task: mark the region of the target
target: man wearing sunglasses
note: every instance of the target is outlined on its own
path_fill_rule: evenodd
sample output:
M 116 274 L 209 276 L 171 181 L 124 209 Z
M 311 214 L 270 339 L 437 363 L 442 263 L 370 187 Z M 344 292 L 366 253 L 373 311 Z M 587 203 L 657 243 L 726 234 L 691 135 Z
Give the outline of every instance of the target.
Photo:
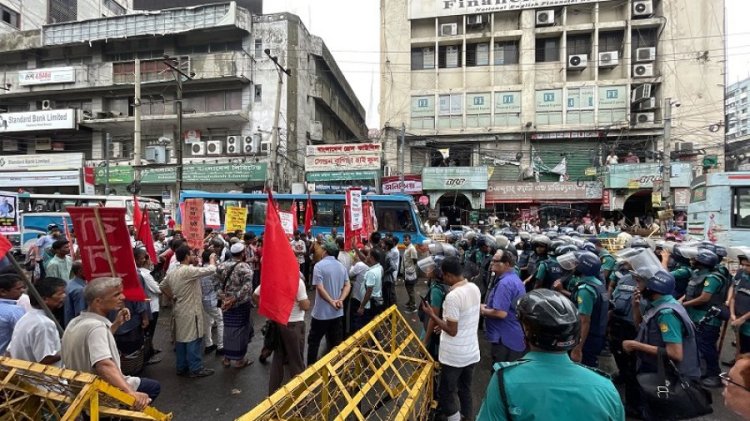
M 725 401 L 725 405 L 745 420 L 750 420 L 750 354 L 742 354 L 737 359 L 736 363 L 728 373 L 721 373 L 720 376 L 725 385 L 723 394 Z

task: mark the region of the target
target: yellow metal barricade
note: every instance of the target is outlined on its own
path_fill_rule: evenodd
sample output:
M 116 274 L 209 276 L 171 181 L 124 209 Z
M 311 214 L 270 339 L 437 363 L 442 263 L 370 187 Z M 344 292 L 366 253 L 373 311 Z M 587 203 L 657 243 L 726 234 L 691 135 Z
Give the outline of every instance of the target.
M 395 306 L 392 306 L 303 372 L 238 420 L 242 421 L 259 420 L 342 420 L 346 419 L 369 420 L 425 420 L 433 403 L 433 376 L 435 372 L 435 363 L 417 336 Z
M 141 411 L 135 411 L 130 408 L 135 398 L 92 374 L 62 369 L 56 367 L 3 357 L 0 357 L 0 420 L 76 420 L 83 411 L 89 412 L 91 421 L 99 420 L 99 416 L 107 416 L 138 420 L 171 420 L 172 415 L 162 413 L 150 406 Z

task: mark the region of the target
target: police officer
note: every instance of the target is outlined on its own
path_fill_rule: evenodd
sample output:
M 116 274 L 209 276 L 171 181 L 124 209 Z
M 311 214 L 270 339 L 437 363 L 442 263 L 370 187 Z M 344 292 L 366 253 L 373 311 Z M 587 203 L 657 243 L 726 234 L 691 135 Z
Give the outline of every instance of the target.
M 534 288 L 544 288 L 551 289 L 555 281 L 561 278 L 563 274 L 563 270 L 557 261 L 554 255 L 554 252 L 547 255 L 547 258 L 539 262 L 534 278 L 535 282 Z M 559 246 L 551 249 L 553 251 L 560 247 L 564 247 L 564 243 L 557 245 Z
M 606 248 L 602 246 L 601 241 L 595 237 L 590 240 L 595 246 L 597 255 L 598 255 L 601 261 L 601 268 L 600 272 L 602 280 L 606 281 L 610 279 L 610 276 L 615 269 L 616 264 L 616 260 L 609 252 Z M 611 289 L 609 292 L 611 293 Z
M 531 290 L 535 285 L 535 281 L 537 274 L 538 276 L 537 270 L 540 263 L 548 259 L 549 248 L 551 244 L 551 240 L 546 235 L 536 235 L 531 240 L 531 244 L 533 252 L 530 256 L 527 265 L 527 270 L 529 275 L 524 281 L 527 291 Z
M 678 370 L 685 379 L 696 381 L 700 379 L 700 365 L 694 326 L 687 312 L 671 294 L 675 285 L 674 277 L 668 272 L 662 269 L 652 274 L 637 272 L 638 291 L 633 296 L 632 306 L 635 319 L 639 326 L 638 337 L 634 340 L 625 340 L 622 345 L 625 351 L 636 355 L 638 360 L 637 373 L 657 372 L 657 357 L 659 349 L 664 349 L 668 358 L 676 364 Z M 641 399 L 639 395 L 625 395 L 629 414 L 633 411 L 639 416 L 647 420 L 653 419 L 654 415 L 648 407 L 646 401 Z M 641 296 L 647 302 L 645 313 L 641 314 Z M 637 384 L 634 376 L 626 379 L 627 383 Z
M 598 256 L 588 251 L 574 252 L 576 263 L 574 274 L 575 288 L 571 297 L 573 303 L 577 306 L 581 323 L 581 341 L 571 352 L 571 359 L 593 368 L 598 368 L 598 356 L 604 348 L 608 313 L 607 293 L 603 283 L 598 277 L 601 269 L 601 262 Z
M 517 250 L 519 250 L 519 258 L 517 264 L 521 274 L 521 279 L 525 279 L 529 276 L 528 266 L 529 260 L 533 252 L 532 247 L 530 241 L 530 234 L 526 232 L 520 232 L 518 236 L 520 240 L 516 245 Z
M 675 279 L 675 289 L 673 293 L 673 296 L 678 299 L 684 296 L 689 282 L 693 275 L 693 271 L 690 263 L 690 259 L 688 255 L 688 248 L 682 248 L 676 245 L 673 249 L 672 253 L 668 253 L 665 249 L 661 254 L 663 267 L 671 271 L 671 273 Z
M 557 265 L 558 264 L 562 270 L 560 276 L 557 280 L 553 282 L 552 289 L 561 293 L 567 297 L 570 298 L 575 289 L 574 281 L 573 283 L 574 276 L 573 274 L 574 268 L 569 269 L 562 266 L 558 260 L 561 256 L 578 251 L 578 250 L 572 243 L 567 245 L 558 247 L 555 251 Z
M 481 408 L 477 417 L 477 421 L 538 420 L 541 414 L 547 414 L 557 421 L 580 420 L 625 420 L 625 414 L 619 394 L 609 379 L 595 370 L 573 363 L 567 354 L 579 340 L 580 322 L 577 310 L 567 298 L 556 292 L 546 289 L 538 289 L 524 296 L 519 302 L 517 310 L 530 350 L 521 361 L 495 364 L 496 373 L 490 380 Z
M 614 381 L 619 384 L 624 382 L 626 401 L 635 400 L 641 391 L 633 381 L 628 382 L 627 379 L 634 379 L 636 372 L 636 359 L 634 355 L 626 353 L 622 347 L 623 341 L 635 339 L 637 334 L 637 330 L 633 315 L 632 306 L 633 297 L 637 290 L 637 282 L 631 273 L 631 266 L 626 260 L 619 264 L 619 270 L 612 275 L 616 280 L 611 296 L 611 309 L 608 327 L 608 336 L 609 348 L 615 360 L 618 370 L 618 374 Z
M 699 326 L 697 335 L 700 358 L 705 361 L 705 375 L 702 384 L 706 387 L 721 387 L 719 360 L 719 351 L 716 346 L 720 335 L 721 320 L 715 317 L 699 324 L 706 315 L 709 309 L 714 306 L 721 307 L 726 300 L 729 284 L 728 279 L 725 283 L 714 271 L 715 267 L 719 264 L 719 257 L 711 251 L 706 249 L 699 249 L 695 257 L 692 261 L 693 266 L 696 270 L 689 282 L 683 300 L 683 305 L 687 310 L 691 320 Z
M 738 334 L 738 354 L 741 354 L 750 352 L 750 261 L 747 254 L 741 254 L 738 258 L 741 266 L 736 275 L 734 286 L 734 292 L 729 303 L 731 326 L 737 330 Z

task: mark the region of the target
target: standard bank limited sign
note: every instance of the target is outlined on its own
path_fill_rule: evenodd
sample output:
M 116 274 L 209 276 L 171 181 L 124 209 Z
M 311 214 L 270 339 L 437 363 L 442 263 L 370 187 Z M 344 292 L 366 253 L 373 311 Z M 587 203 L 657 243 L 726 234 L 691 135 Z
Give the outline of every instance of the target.
M 608 1 L 611 0 L 410 0 L 409 15 L 409 19 L 416 19 L 456 15 L 489 13 L 515 10 L 552 8 L 571 5 Z

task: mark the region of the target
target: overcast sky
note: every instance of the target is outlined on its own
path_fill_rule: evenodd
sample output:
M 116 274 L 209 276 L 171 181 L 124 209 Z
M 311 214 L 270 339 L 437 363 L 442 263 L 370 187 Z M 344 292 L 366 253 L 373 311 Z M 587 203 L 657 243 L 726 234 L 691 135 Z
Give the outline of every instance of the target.
M 310 32 L 323 38 L 359 99 L 367 113 L 367 123 L 369 128 L 378 128 L 380 123 L 377 108 L 379 97 L 379 4 L 380 0 L 264 0 L 264 13 L 287 11 L 300 16 Z M 728 82 L 732 83 L 750 76 L 750 27 L 747 20 L 750 15 L 750 0 L 725 0 L 727 9 L 728 41 Z

